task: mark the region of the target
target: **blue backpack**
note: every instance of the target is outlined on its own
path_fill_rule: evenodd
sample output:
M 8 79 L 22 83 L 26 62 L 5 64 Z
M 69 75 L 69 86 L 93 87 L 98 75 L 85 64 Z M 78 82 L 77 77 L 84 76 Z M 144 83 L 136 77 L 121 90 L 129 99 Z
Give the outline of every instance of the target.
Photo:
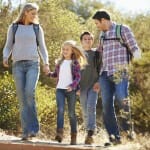
M 116 32 L 115 30 L 116 34 L 116 37 L 114 38 L 105 38 L 104 33 L 104 32 L 101 33 L 100 40 L 101 45 L 103 45 L 103 42 L 107 40 L 116 40 L 120 42 L 122 46 L 126 47 L 127 53 L 127 59 L 128 63 L 130 63 L 133 57 L 133 55 L 130 50 L 128 46 L 125 42 L 123 38 L 122 39 L 121 31 L 122 25 L 118 24 L 117 26 L 116 24 L 116 30 L 115 28 Z
M 36 41 L 38 47 L 39 45 L 39 37 L 38 39 L 39 31 L 39 24 L 33 24 L 33 29 L 35 33 L 36 37 Z M 13 35 L 13 45 L 15 42 L 15 35 L 18 28 L 18 23 L 13 23 L 12 27 Z

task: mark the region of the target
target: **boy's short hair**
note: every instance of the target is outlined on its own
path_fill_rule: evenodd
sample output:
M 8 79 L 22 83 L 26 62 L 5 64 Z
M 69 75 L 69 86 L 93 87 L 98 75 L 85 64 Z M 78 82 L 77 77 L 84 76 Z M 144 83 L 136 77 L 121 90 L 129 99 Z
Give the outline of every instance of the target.
M 101 19 L 103 18 L 109 20 L 111 20 L 110 16 L 108 12 L 104 10 L 99 10 L 93 15 L 92 19 L 102 20 Z
M 93 34 L 88 31 L 83 32 L 80 36 L 80 41 L 82 41 L 84 35 L 90 35 L 93 40 L 94 38 Z

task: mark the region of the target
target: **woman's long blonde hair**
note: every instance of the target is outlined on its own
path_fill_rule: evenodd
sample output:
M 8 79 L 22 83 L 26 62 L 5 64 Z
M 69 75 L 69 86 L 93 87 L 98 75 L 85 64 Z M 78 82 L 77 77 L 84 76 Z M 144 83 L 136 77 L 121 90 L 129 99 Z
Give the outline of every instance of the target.
M 28 12 L 32 10 L 37 10 L 38 11 L 39 10 L 39 6 L 35 3 L 26 3 L 22 8 L 18 17 L 14 22 L 17 23 L 24 23 L 25 19 L 25 12 Z M 36 18 L 32 23 L 38 24 L 39 22 L 38 15 Z
M 72 51 L 73 51 L 71 58 L 73 60 L 77 60 L 79 63 L 81 68 L 83 68 L 86 64 L 87 66 L 87 63 L 86 56 L 85 56 L 82 48 L 75 43 L 77 42 L 73 40 L 69 40 L 67 41 L 66 41 L 62 44 L 60 56 L 56 61 L 57 64 L 61 64 L 64 59 L 65 59 L 62 52 L 62 49 L 64 45 L 68 45 L 72 47 Z

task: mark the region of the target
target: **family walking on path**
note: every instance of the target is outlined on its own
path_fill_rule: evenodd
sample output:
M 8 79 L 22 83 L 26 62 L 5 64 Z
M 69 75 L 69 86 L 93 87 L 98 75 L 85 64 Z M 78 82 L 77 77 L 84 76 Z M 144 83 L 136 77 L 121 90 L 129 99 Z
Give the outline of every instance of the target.
M 43 71 L 47 77 L 52 77 L 57 78 L 56 91 L 57 117 L 57 123 L 55 140 L 62 143 L 64 130 L 64 122 L 65 100 L 67 100 L 71 139 L 70 144 L 73 145 L 77 144 L 77 122 L 75 108 L 76 110 L 76 105 L 77 95 L 79 95 L 81 107 L 85 130 L 87 132 L 84 143 L 87 144 L 93 144 L 94 142 L 93 135 L 96 128 L 96 106 L 98 98 L 99 91 L 102 99 L 103 119 L 109 138 L 110 142 L 105 144 L 106 146 L 111 144 L 120 144 L 121 142 L 120 130 L 117 121 L 114 102 L 116 100 L 123 111 L 126 115 L 122 122 L 121 129 L 128 132 L 131 126 L 130 121 L 130 105 L 128 89 L 129 85 L 129 78 L 128 67 L 131 56 L 136 58 L 140 58 L 140 51 L 133 34 L 129 27 L 125 25 L 120 25 L 120 32 L 123 43 L 121 41 L 117 36 L 116 31 L 117 24 L 111 20 L 110 14 L 104 10 L 97 11 L 92 17 L 97 27 L 101 32 L 100 33 L 98 46 L 95 50 L 92 47 L 94 40 L 93 34 L 88 31 L 83 32 L 80 36 L 81 47 L 73 40 L 64 41 L 61 47 L 60 56 L 56 61 L 55 70 L 51 72 L 49 68 L 49 62 L 48 53 L 45 42 L 43 30 L 38 21 L 38 6 L 34 3 L 26 3 L 22 9 L 16 21 L 15 21 L 9 26 L 6 43 L 3 50 L 3 63 L 4 67 L 9 67 L 8 60 L 11 55 L 12 57 L 12 71 L 15 82 L 17 96 L 19 101 L 22 132 L 22 140 L 28 140 L 29 137 L 35 137 L 39 131 L 39 124 L 37 115 L 35 93 L 40 71 L 40 58 L 42 58 L 43 64 Z

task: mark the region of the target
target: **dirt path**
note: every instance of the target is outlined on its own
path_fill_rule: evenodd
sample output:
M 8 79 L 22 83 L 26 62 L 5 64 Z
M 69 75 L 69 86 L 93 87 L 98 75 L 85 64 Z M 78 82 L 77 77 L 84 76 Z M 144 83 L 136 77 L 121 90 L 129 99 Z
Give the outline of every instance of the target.
M 46 150 L 46 145 L 47 147 L 48 145 L 49 149 L 50 150 L 50 147 L 53 146 L 52 150 L 56 148 L 59 148 L 60 150 L 67 149 L 75 150 L 79 149 L 90 150 L 150 150 L 150 139 L 148 135 L 146 136 L 138 135 L 138 139 L 137 137 L 134 141 L 128 141 L 125 139 L 123 139 L 123 143 L 119 145 L 115 146 L 105 147 L 103 146 L 106 141 L 107 141 L 105 135 L 101 133 L 99 136 L 94 136 L 95 144 L 91 146 L 92 145 L 84 145 L 84 138 L 83 134 L 80 135 L 79 133 L 78 138 L 78 144 L 75 146 L 70 146 L 69 143 L 69 137 L 66 137 L 63 143 L 59 144 L 56 142 L 52 140 L 46 139 L 42 139 L 41 137 L 37 138 L 39 137 L 33 139 L 28 142 L 22 143 L 20 140 L 20 138 L 12 135 L 7 135 L 4 133 L 0 133 L 0 143 L 6 143 L 13 144 L 13 145 L 17 143 L 22 144 L 31 145 L 35 147 L 35 146 L 40 144 L 45 146 L 45 149 L 43 149 L 41 150 Z M 3 150 L 2 147 L 1 145 L 0 150 Z

